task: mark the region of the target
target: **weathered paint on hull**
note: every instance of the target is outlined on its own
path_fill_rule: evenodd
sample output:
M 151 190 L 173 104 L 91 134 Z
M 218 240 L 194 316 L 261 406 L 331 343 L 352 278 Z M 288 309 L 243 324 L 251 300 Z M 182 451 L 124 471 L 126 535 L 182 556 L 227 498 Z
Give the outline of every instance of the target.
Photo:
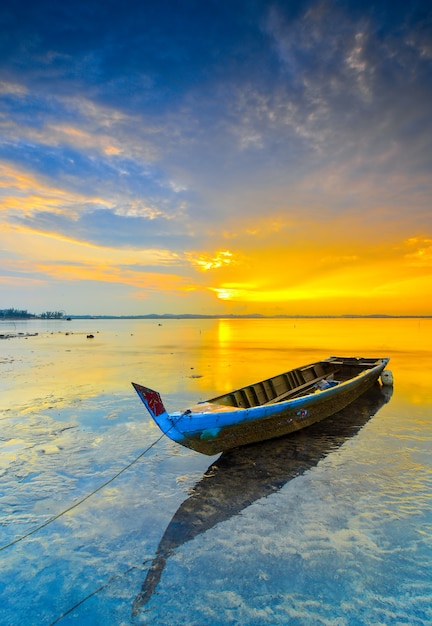
M 343 409 L 373 386 L 381 374 L 381 370 L 352 383 L 348 383 L 319 393 L 319 395 L 311 394 L 296 402 L 281 403 L 281 411 L 266 418 L 261 418 L 246 420 L 236 424 L 222 426 L 212 438 L 210 429 L 202 433 L 189 434 L 186 432 L 182 434 L 185 439 L 175 439 L 181 444 L 203 454 L 214 455 L 232 448 L 286 435 L 316 423 Z
M 309 391 L 306 395 L 279 402 L 270 403 L 245 409 L 237 407 L 217 404 L 211 401 L 199 404 L 183 412 L 168 414 L 158 393 L 152 390 L 133 383 L 134 387 L 161 430 L 174 441 L 203 454 L 212 455 L 237 447 L 286 435 L 309 426 L 326 418 L 345 408 L 369 389 L 378 379 L 390 359 L 385 358 L 371 361 L 360 359 L 345 359 L 347 366 L 357 365 L 367 368 L 332 387 L 318 391 Z

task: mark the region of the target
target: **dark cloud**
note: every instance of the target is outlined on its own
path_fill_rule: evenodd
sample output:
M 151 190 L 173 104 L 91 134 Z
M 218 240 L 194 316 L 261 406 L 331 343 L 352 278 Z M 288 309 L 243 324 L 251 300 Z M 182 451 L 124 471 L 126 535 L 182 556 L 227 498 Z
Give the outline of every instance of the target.
M 55 79 L 57 91 L 88 87 L 94 96 L 108 97 L 117 103 L 126 98 L 160 107 L 178 96 L 188 86 L 207 80 L 215 67 L 222 67 L 234 59 L 246 60 L 249 49 L 254 47 L 258 29 L 256 19 L 264 10 L 258 3 L 239 2 L 234 5 L 223 2 L 175 1 L 163 0 L 144 2 L 95 1 L 91 2 L 56 2 L 48 0 L 39 2 L 3 3 L 1 12 L 2 34 L 0 42 L 0 67 L 42 85 Z

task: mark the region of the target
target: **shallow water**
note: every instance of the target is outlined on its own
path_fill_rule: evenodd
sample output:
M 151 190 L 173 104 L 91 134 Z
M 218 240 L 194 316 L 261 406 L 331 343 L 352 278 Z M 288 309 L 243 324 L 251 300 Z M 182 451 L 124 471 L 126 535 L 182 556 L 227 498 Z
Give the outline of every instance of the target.
M 0 340 L 0 544 L 5 547 L 0 553 L 0 624 L 39 624 L 304 624 L 426 624 L 431 622 L 432 510 L 432 392 L 429 378 L 432 368 L 432 320 L 425 319 L 301 320 L 97 320 L 2 322 L 1 332 L 39 334 Z M 135 381 L 160 390 L 169 411 L 332 354 L 341 355 L 390 356 L 395 383 L 391 397 L 374 391 L 336 420 L 330 419 L 295 436 L 215 457 L 199 455 L 161 437 L 129 383 Z

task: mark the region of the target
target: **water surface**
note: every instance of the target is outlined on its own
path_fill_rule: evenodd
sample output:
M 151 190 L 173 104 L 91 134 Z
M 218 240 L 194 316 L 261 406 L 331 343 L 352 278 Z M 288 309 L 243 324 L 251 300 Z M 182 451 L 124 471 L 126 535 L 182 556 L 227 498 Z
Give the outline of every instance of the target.
M 0 552 L 0 623 L 9 624 L 272 624 L 430 624 L 432 515 L 431 510 L 432 321 L 427 319 L 289 320 L 96 320 L 5 322 L 0 330 L 39 334 L 0 340 L 0 545 L 16 542 Z M 336 421 L 331 419 L 291 438 L 209 458 L 178 446 L 160 434 L 129 384 L 132 380 L 159 389 L 170 411 L 271 375 L 331 355 L 390 356 L 395 383 L 391 397 L 373 393 Z M 88 499 L 82 500 L 119 473 L 118 477 Z M 33 533 L 36 528 L 69 508 L 65 514 Z

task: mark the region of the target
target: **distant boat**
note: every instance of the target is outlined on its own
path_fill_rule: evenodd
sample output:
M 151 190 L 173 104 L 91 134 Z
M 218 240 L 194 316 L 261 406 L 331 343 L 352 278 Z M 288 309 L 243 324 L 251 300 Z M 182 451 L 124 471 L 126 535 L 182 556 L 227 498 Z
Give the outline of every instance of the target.
M 285 435 L 316 423 L 343 409 L 375 384 L 389 361 L 388 358 L 330 357 L 323 360 L 294 369 L 197 404 L 185 410 L 168 414 L 158 392 L 135 383 L 132 384 L 151 415 L 162 431 L 172 440 L 196 451 L 209 455 L 214 455 L 229 449 Z
M 213 462 L 192 490 L 192 495 L 183 502 L 175 513 L 162 536 L 140 591 L 133 602 L 133 614 L 137 615 L 150 600 L 159 583 L 168 560 L 178 548 L 219 524 L 238 514 L 259 499 L 278 492 L 288 482 L 317 465 L 320 460 L 336 450 L 352 437 L 356 436 L 361 429 L 392 396 L 392 387 L 383 387 L 377 381 L 373 387 L 343 410 L 323 421 L 291 435 L 227 451 Z

